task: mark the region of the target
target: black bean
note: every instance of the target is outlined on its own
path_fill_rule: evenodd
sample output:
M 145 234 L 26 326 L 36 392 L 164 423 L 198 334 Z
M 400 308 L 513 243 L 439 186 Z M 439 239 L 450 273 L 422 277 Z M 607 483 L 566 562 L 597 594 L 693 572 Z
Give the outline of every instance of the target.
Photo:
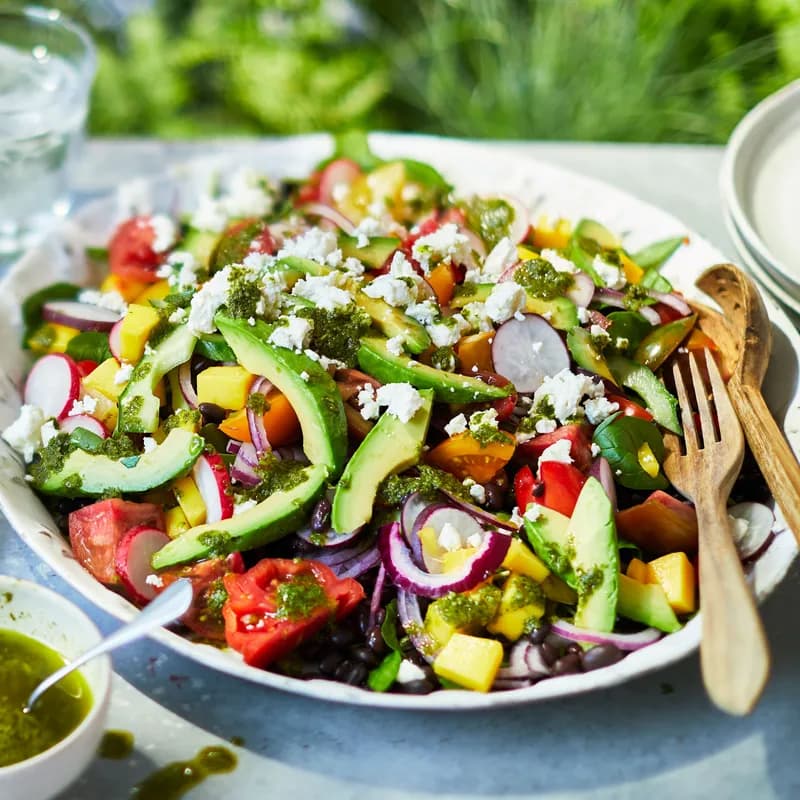
M 365 602 L 359 605 L 356 614 L 356 619 L 359 631 L 366 636 L 368 630 L 370 611 L 369 607 Z
M 409 694 L 415 694 L 419 695 L 431 693 L 434 689 L 434 685 L 431 681 L 424 679 L 419 679 L 402 684 L 398 684 L 398 688 L 402 693 Z
M 497 483 L 491 482 L 484 485 L 485 495 L 485 505 L 487 509 L 495 511 L 503 509 L 505 502 L 505 493 Z
M 212 423 L 219 424 L 225 419 L 226 411 L 220 406 L 216 404 L 207 402 L 199 404 L 198 408 L 204 419 Z
M 316 659 L 322 656 L 324 651 L 327 649 L 325 643 L 315 638 L 305 643 L 299 648 L 299 652 L 302 657 L 310 659 Z
M 316 504 L 311 516 L 311 527 L 314 532 L 320 533 L 328 530 L 331 510 L 331 503 L 329 499 L 323 496 Z
M 600 644 L 584 652 L 582 656 L 582 663 L 584 671 L 589 671 L 611 665 L 621 660 L 624 656 L 623 652 L 613 644 Z
M 368 674 L 368 668 L 365 664 L 358 662 L 353 664 L 349 673 L 343 680 L 350 685 L 357 686 L 364 683 Z
M 528 636 L 529 640 L 534 644 L 542 644 L 550 631 L 550 624 L 544 621 L 539 627 L 533 629 Z
M 423 668 L 428 666 L 428 663 L 424 657 L 420 652 L 415 649 L 411 649 L 410 651 L 403 654 L 405 658 L 413 663 L 417 666 Z
M 576 653 L 568 653 L 557 660 L 552 666 L 552 676 L 572 674 L 580 671 L 581 667 L 581 657 Z
M 344 648 L 352 644 L 355 640 L 355 633 L 350 627 L 338 627 L 330 633 L 330 640 L 334 646 Z
M 553 665 L 559 658 L 560 654 L 560 650 L 555 647 L 546 640 L 539 645 L 541 650 L 542 657 L 546 664 L 549 666 Z
M 378 655 L 382 655 L 386 652 L 387 648 L 386 644 L 384 640 L 379 626 L 373 626 L 373 628 L 369 630 L 366 636 L 366 644 Z
M 309 679 L 318 678 L 323 675 L 319 665 L 311 662 L 306 662 L 302 664 L 301 663 L 296 676 L 302 679 Z
M 583 653 L 583 649 L 579 643 L 575 642 L 571 642 L 571 643 L 567 645 L 565 652 L 568 654 L 574 653 L 579 655 Z
M 344 659 L 344 655 L 338 651 L 329 651 L 322 659 L 319 664 L 319 668 L 322 673 L 329 676 L 333 676 Z
M 384 621 L 386 612 L 384 608 L 379 608 L 375 615 L 375 622 L 379 625 Z
M 372 649 L 365 645 L 356 645 L 350 649 L 351 656 L 371 668 L 377 666 L 380 661 L 380 657 Z
M 570 641 L 556 634 L 551 631 L 546 638 L 545 641 L 558 651 L 562 655 Z

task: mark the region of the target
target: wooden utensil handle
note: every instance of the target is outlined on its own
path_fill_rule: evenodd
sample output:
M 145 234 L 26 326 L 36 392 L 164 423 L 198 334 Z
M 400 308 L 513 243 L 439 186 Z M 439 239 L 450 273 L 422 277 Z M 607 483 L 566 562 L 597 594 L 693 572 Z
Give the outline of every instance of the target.
M 726 495 L 710 493 L 697 503 L 699 532 L 699 569 L 702 622 L 701 662 L 704 683 L 710 697 L 717 706 L 730 714 L 745 715 L 753 709 L 765 685 L 770 670 L 770 656 L 766 638 L 753 596 L 746 582 L 731 534 L 726 508 Z
M 729 392 L 749 445 L 766 481 L 792 532 L 800 545 L 800 466 L 759 390 L 749 386 L 744 386 L 732 380 L 729 385 Z

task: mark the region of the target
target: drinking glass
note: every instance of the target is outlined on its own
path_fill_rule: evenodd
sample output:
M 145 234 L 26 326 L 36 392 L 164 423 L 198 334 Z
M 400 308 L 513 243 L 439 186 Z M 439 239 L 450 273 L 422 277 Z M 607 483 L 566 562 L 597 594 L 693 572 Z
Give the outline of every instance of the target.
M 57 10 L 34 7 L 15 9 L 0 7 L 0 253 L 17 253 L 41 236 L 69 211 L 69 174 L 82 142 L 90 89 L 95 69 L 95 50 L 89 35 Z

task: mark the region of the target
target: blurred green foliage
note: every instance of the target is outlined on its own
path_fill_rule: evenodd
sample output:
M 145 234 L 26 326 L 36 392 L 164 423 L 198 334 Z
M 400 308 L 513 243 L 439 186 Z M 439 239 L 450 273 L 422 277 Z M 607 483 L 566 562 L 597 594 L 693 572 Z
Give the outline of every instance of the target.
M 98 13 L 97 3 L 64 0 L 55 4 L 92 26 L 99 46 L 99 69 L 94 88 L 91 127 L 95 134 L 148 134 L 171 137 L 340 130 L 355 126 L 423 131 L 468 137 L 723 142 L 743 113 L 760 99 L 800 75 L 800 0 L 404 0 L 158 0 L 122 21 Z

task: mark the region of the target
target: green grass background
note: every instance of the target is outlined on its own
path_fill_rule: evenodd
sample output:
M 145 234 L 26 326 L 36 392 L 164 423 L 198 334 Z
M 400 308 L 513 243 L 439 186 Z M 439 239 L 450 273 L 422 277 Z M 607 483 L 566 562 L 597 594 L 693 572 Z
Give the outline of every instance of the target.
M 279 134 L 358 127 L 420 131 L 470 137 L 645 141 L 724 142 L 741 116 L 760 99 L 800 76 L 800 0 L 391 0 L 160 0 L 127 17 L 114 14 L 112 5 L 67 0 L 55 4 L 91 26 L 99 47 L 99 69 L 94 87 L 90 126 L 94 134 L 182 137 L 247 134 Z

